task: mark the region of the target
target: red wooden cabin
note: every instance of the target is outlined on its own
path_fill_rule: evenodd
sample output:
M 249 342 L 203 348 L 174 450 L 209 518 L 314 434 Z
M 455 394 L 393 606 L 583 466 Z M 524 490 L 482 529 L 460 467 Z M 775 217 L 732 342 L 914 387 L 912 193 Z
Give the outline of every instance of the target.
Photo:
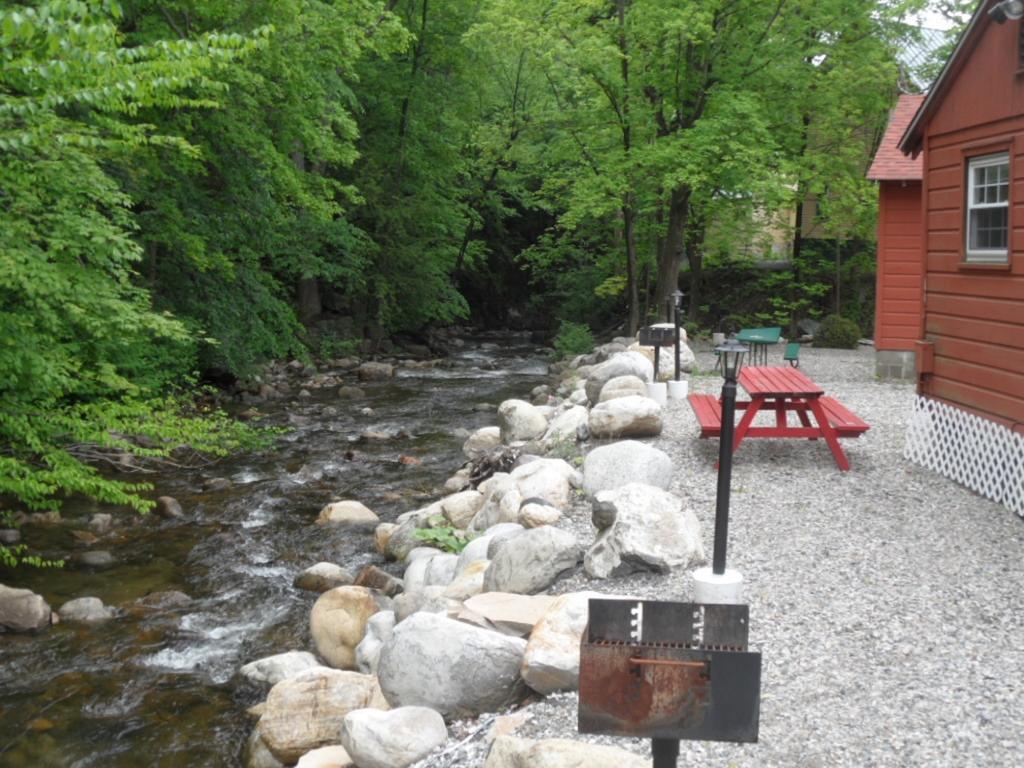
M 921 338 L 923 275 L 922 257 L 921 196 L 922 162 L 921 157 L 907 157 L 897 145 L 925 97 L 917 94 L 902 94 L 892 113 L 888 126 L 868 173 L 868 178 L 879 182 L 879 208 L 875 330 L 876 372 L 880 378 L 912 379 L 915 374 L 915 353 L 917 341 Z
M 917 358 L 919 402 L 907 440 L 907 455 L 1024 514 L 1024 37 L 1021 20 L 992 18 L 992 7 L 1014 11 L 1014 2 L 982 0 L 950 58 L 898 144 L 909 157 L 922 157 L 923 300 Z

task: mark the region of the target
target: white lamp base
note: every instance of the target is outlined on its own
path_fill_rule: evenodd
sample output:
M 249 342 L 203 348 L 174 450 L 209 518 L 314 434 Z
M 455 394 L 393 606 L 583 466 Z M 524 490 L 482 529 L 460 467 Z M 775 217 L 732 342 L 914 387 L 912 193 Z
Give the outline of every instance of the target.
M 724 574 L 714 574 L 711 567 L 702 567 L 693 572 L 695 602 L 703 604 L 740 604 L 743 578 L 738 571 L 726 568 Z

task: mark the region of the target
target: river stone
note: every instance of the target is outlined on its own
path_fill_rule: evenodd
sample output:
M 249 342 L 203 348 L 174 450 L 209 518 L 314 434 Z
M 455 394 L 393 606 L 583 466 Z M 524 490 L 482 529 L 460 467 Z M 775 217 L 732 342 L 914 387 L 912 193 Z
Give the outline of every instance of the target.
M 377 362 L 367 362 L 360 365 L 356 370 L 357 375 L 360 380 L 367 381 L 391 379 L 395 374 L 395 368 L 392 364 Z
M 427 613 L 448 615 L 459 610 L 460 602 L 445 597 L 446 586 L 432 585 L 413 591 L 406 591 L 396 597 L 393 605 L 396 617 L 396 622 L 401 622 L 413 614 L 422 612 Z
M 469 541 L 460 553 L 456 568 L 456 578 L 465 573 L 471 564 L 483 560 L 487 560 L 487 553 L 489 544 L 492 536 L 486 532 Z
M 441 500 L 442 513 L 453 527 L 461 529 L 467 528 L 476 514 L 483 505 L 484 495 L 477 490 L 467 490 L 446 497 Z
M 112 566 L 115 562 L 111 552 L 104 550 L 92 550 L 94 551 L 78 552 L 73 554 L 71 558 L 73 561 L 81 565 L 97 568 L 104 568 Z
M 412 550 L 419 547 L 422 543 L 415 535 L 418 526 L 413 521 L 407 521 L 400 524 L 388 535 L 384 554 L 389 560 L 405 561 Z
M 575 442 L 579 437 L 581 427 L 587 426 L 588 416 L 588 409 L 581 405 L 574 405 L 557 416 L 551 421 L 548 429 L 543 438 L 545 443 L 552 444 L 563 442 Z
M 415 592 L 427 586 L 447 586 L 454 577 L 458 556 L 450 553 L 438 553 L 428 557 L 421 557 L 409 563 L 403 576 L 404 589 L 408 592 Z
M 419 612 L 396 626 L 390 642 L 383 649 L 378 670 L 381 689 L 391 706 L 426 706 L 439 712 L 447 719 L 472 716 L 496 711 L 521 700 L 527 691 L 518 672 L 527 641 L 469 625 L 439 615 Z
M 548 739 L 536 741 L 510 736 L 500 736 L 494 742 L 483 768 L 650 768 L 650 760 L 621 748 L 564 739 Z
M 582 634 L 588 620 L 589 599 L 607 597 L 597 592 L 579 592 L 562 595 L 556 598 L 532 629 L 524 655 L 522 674 L 524 681 L 534 690 L 544 695 L 556 692 L 577 690 L 579 682 L 580 651 Z
M 445 481 L 444 490 L 450 493 L 457 493 L 466 489 L 470 486 L 471 469 L 467 468 L 462 468 Z
M 320 562 L 304 570 L 295 577 L 293 584 L 296 588 L 322 593 L 337 587 L 351 585 L 354 579 L 350 572 L 338 565 L 326 562 Z
M 360 502 L 353 500 L 345 500 L 331 503 L 322 508 L 316 522 L 320 525 L 337 525 L 367 527 L 375 527 L 380 521 L 376 514 Z
M 636 571 L 653 571 L 666 574 L 673 568 L 699 565 L 705 560 L 700 523 L 691 509 L 685 506 L 683 500 L 661 489 L 637 483 L 633 483 L 614 490 L 601 491 L 595 496 L 595 517 L 601 507 L 601 516 L 611 520 L 611 525 L 602 531 L 584 559 L 584 567 L 587 573 L 596 578 L 624 575 Z
M 390 637 L 396 622 L 396 616 L 394 611 L 383 610 L 376 613 L 368 620 L 364 636 L 356 649 L 356 661 L 358 670 L 365 674 L 376 674 L 381 650 Z
M 295 768 L 357 768 L 356 764 L 342 745 L 333 745 L 315 749 L 308 752 L 296 763 Z
M 483 592 L 484 586 L 484 578 L 486 571 L 490 564 L 490 560 L 477 560 L 472 562 L 445 587 L 443 597 L 453 600 L 463 601 Z
M 616 377 L 608 381 L 601 390 L 599 398 L 599 402 L 604 402 L 621 397 L 632 396 L 647 396 L 646 383 L 638 377 L 630 375 Z
M 246 664 L 240 668 L 239 675 L 255 683 L 267 683 L 274 685 L 281 681 L 295 676 L 305 670 L 320 666 L 315 656 L 309 652 L 301 651 L 289 651 L 260 659 Z
M 638 352 L 623 352 L 598 365 L 588 373 L 585 386 L 587 397 L 591 403 L 599 403 L 601 391 L 607 382 L 617 377 L 629 375 L 635 376 L 645 382 L 651 381 L 653 377 L 653 365 L 644 355 Z
M 50 607 L 42 597 L 26 589 L 12 588 L 0 584 L 0 629 L 7 631 L 20 632 L 28 632 L 38 630 L 50 625 L 52 612 Z
M 486 558 L 491 559 L 496 552 L 501 543 L 505 540 L 514 537 L 526 529 L 521 524 L 515 523 L 502 523 L 488 528 L 485 533 L 488 543 Z
M 166 518 L 179 518 L 184 516 L 184 512 L 178 500 L 170 496 L 161 496 L 156 499 L 156 504 L 155 511 L 160 515 Z
M 469 621 L 494 628 L 505 633 L 524 637 L 529 635 L 536 624 L 555 602 L 556 598 L 548 595 L 527 595 L 499 592 L 486 592 L 466 600 L 463 609 L 458 616 L 461 620 Z M 487 620 L 481 624 L 480 619 Z
M 21 534 L 19 530 L 15 529 L 0 529 L 0 544 L 11 545 L 19 543 L 21 540 Z
M 274 756 L 261 738 L 257 727 L 253 729 L 246 743 L 243 756 L 243 761 L 246 768 L 285 768 L 284 764 Z
M 203 490 L 207 492 L 218 492 L 230 489 L 232 486 L 232 482 L 229 478 L 221 477 L 214 477 L 205 481 L 203 485 Z
M 402 591 L 404 586 L 402 580 L 373 565 L 367 565 L 360 570 L 353 583 L 354 585 L 376 590 L 388 597 L 392 597 Z
M 336 744 L 344 718 L 351 711 L 366 708 L 388 709 L 388 705 L 375 678 L 369 675 L 321 667 L 315 667 L 276 684 L 269 692 L 264 711 L 258 723 L 260 737 L 276 758 L 287 764 L 292 764 L 307 752 L 318 747 Z
M 528 594 L 540 592 L 553 584 L 562 573 L 575 567 L 579 561 L 582 550 L 574 535 L 566 531 L 548 526 L 528 530 L 502 541 L 497 547 L 484 578 L 484 590 Z
M 501 442 L 506 445 L 518 441 L 527 441 L 542 437 L 546 431 L 548 425 L 547 420 L 537 407 L 523 400 L 511 399 L 503 402 L 499 405 L 497 413 L 498 418 Z
M 592 438 L 652 437 L 659 435 L 662 430 L 661 407 L 653 399 L 637 396 L 628 396 L 600 403 L 591 410 L 587 424 Z
M 380 523 L 374 530 L 374 541 L 376 550 L 383 555 L 387 553 L 387 545 L 391 535 L 400 527 L 394 523 Z
M 464 443 L 462 449 L 465 456 L 473 461 L 482 458 L 501 446 L 502 441 L 500 427 L 490 426 L 476 430 Z
M 385 609 L 384 598 L 371 590 L 362 587 L 346 586 L 336 588 L 323 593 L 314 604 L 310 617 L 310 630 L 317 652 L 330 665 L 339 669 L 356 669 L 355 649 L 363 637 L 368 619 L 379 610 Z
M 192 600 L 188 595 L 177 590 L 164 590 L 154 592 L 137 599 L 135 603 L 136 609 L 161 611 L 175 610 L 186 607 L 191 604 Z
M 81 597 L 67 602 L 59 608 L 58 615 L 62 621 L 77 623 L 99 623 L 114 618 L 116 614 L 116 609 L 104 605 L 100 599 L 95 597 Z
M 578 473 L 566 462 L 560 459 L 537 459 L 516 467 L 510 475 L 516 482 L 520 497 L 524 499 L 542 499 L 551 505 L 563 510 L 568 507 L 570 499 L 570 479 L 575 478 Z M 516 511 L 518 519 L 518 507 Z
M 522 499 L 517 480 L 507 473 L 495 473 L 488 481 L 480 486 L 484 494 L 483 502 L 480 509 L 474 517 L 469 526 L 469 530 L 474 531 L 485 530 L 497 524 L 517 521 L 519 509 Z
M 653 486 L 667 490 L 671 482 L 673 469 L 671 458 L 662 451 L 639 441 L 626 440 L 596 447 L 586 455 L 583 466 L 583 490 L 589 498 L 601 491 L 615 489 L 634 482 Z
M 520 507 L 519 522 L 524 528 L 534 528 L 546 525 L 554 525 L 562 516 L 562 511 L 556 507 L 549 505 L 543 500 L 534 500 L 526 499 Z
M 341 399 L 361 399 L 365 397 L 365 391 L 358 387 L 352 386 L 342 386 L 337 391 L 337 397 Z
M 416 706 L 407 706 L 385 711 L 368 709 L 353 711 L 344 718 L 340 738 L 342 744 L 360 768 L 405 768 L 425 757 L 447 741 L 447 731 L 443 717 L 432 709 Z
M 113 516 L 108 513 L 97 513 L 90 518 L 89 527 L 98 534 L 102 535 L 107 533 L 113 528 Z

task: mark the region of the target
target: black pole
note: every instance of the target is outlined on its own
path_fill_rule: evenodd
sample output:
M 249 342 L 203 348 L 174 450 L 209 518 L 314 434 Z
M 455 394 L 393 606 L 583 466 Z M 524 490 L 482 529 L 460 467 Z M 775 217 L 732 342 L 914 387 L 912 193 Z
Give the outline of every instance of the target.
M 679 741 L 672 739 L 660 739 L 656 738 L 652 740 L 653 768 L 676 768 L 679 751 Z
M 654 374 L 653 381 L 657 383 L 660 366 L 660 350 L 661 342 L 659 338 L 655 339 L 654 352 Z
M 674 378 L 675 382 L 680 380 L 680 358 L 681 342 L 680 333 L 679 308 L 676 307 L 673 318 L 675 326 L 675 340 L 674 347 L 675 357 Z
M 737 386 L 735 378 L 727 378 L 722 389 L 722 417 L 715 525 L 713 560 L 713 573 L 717 575 L 725 574 L 727 540 L 734 430 L 734 421 Z

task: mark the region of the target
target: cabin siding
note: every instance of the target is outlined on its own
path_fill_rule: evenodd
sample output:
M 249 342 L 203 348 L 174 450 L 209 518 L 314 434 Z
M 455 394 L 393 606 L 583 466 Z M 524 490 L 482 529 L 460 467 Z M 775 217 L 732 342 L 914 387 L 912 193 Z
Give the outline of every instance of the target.
M 912 351 L 921 333 L 922 294 L 921 239 L 921 183 L 913 181 L 883 181 L 880 185 L 880 211 L 878 237 L 878 258 L 876 298 L 875 349 L 886 351 Z

